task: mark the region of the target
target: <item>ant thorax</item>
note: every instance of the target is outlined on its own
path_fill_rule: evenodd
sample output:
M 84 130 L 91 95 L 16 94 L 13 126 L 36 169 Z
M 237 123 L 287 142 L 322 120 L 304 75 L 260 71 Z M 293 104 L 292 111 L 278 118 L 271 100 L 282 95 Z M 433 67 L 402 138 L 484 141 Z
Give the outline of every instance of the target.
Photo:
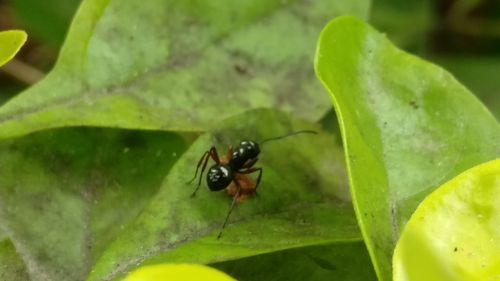
M 249 177 L 248 175 L 244 174 L 237 174 L 235 177 L 233 182 L 228 186 L 225 190 L 228 196 L 233 197 L 236 195 L 237 191 L 237 186 L 235 182 L 234 181 L 237 181 L 240 187 L 240 191 L 237 197 L 236 198 L 236 202 L 240 203 L 241 202 L 245 201 L 245 200 L 256 192 L 256 182 Z

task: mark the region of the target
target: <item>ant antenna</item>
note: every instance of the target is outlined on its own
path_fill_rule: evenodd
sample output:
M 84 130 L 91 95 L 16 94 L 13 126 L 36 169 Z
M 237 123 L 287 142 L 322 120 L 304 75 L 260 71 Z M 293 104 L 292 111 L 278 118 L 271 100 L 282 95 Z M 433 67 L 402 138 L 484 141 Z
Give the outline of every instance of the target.
M 299 134 L 309 133 L 310 134 L 318 134 L 318 132 L 311 130 L 300 130 L 302 131 L 297 131 L 281 136 L 270 138 L 264 140 L 260 143 L 261 145 L 267 142 L 281 139 L 285 138 Z

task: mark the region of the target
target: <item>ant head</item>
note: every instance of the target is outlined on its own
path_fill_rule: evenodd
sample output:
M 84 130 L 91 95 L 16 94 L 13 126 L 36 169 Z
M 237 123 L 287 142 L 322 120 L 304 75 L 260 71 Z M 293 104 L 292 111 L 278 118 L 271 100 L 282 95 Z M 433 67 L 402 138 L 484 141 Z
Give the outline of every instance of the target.
M 240 147 L 245 149 L 248 154 L 249 158 L 255 158 L 259 155 L 260 151 L 260 149 L 257 143 L 253 141 L 249 140 L 245 140 L 240 142 Z
M 233 179 L 233 174 L 231 168 L 227 165 L 213 165 L 209 170 L 207 174 L 207 184 L 210 190 L 213 191 L 218 191 L 224 189 L 230 184 Z

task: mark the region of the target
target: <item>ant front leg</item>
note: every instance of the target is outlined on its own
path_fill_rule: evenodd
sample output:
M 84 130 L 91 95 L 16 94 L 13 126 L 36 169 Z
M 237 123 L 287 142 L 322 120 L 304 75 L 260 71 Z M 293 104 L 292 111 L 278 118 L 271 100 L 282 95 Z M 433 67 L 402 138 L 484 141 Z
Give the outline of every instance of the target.
M 257 187 L 259 186 L 262 176 L 263 172 L 263 168 L 248 168 L 250 169 L 242 170 L 238 171 L 238 173 L 243 174 L 250 174 L 255 172 L 259 172 L 256 183 L 255 188 L 255 192 L 257 196 Z
M 233 200 L 231 204 L 225 220 L 219 233 L 217 237 L 219 240 L 222 235 L 222 233 L 228 221 L 230 215 L 235 206 L 235 205 L 240 193 L 241 187 L 238 181 L 236 180 L 234 180 L 234 182 L 237 188 L 237 190 L 234 196 L 233 195 Z
M 193 198 L 201 185 L 201 181 L 204 170 L 205 171 L 209 158 L 212 158 L 218 165 L 220 162 L 216 149 L 213 145 L 210 150 L 206 151 L 200 159 L 197 165 L 195 176 L 187 183 L 190 183 L 196 179 L 200 165 L 202 165 L 201 173 L 200 174 L 198 184 L 196 188 L 192 194 L 191 195 Z

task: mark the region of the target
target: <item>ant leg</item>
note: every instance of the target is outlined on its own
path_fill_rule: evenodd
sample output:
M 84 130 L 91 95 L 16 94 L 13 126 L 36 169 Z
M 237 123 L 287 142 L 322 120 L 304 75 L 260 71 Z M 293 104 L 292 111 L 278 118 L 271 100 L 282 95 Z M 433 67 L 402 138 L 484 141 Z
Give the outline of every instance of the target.
M 232 157 L 232 155 L 234 151 L 233 146 L 230 146 L 227 153 L 225 157 L 226 159 L 226 161 L 230 161 L 230 160 Z
M 189 184 L 193 182 L 196 178 L 198 173 L 199 168 L 203 160 L 207 155 L 208 153 L 209 155 L 209 151 L 206 151 L 199 160 L 199 161 L 196 168 L 195 174 L 193 178 L 186 183 Z
M 257 187 L 259 186 L 262 176 L 263 172 L 263 168 L 250 168 L 242 171 L 238 171 L 238 173 L 243 174 L 248 174 L 259 171 L 259 175 L 258 175 L 255 187 L 255 192 L 258 197 L 257 191 Z
M 192 194 L 191 195 L 193 198 L 201 185 L 201 181 L 202 177 L 207 165 L 208 161 L 210 157 L 218 164 L 220 163 L 216 148 L 212 146 L 210 150 L 205 152 L 201 159 L 199 160 L 196 171 L 195 176 L 190 182 L 191 182 L 196 178 L 198 170 L 202 162 L 203 162 L 203 164 L 199 178 L 198 184 L 196 188 Z
M 228 221 L 230 215 L 235 206 L 237 198 L 239 197 L 240 192 L 241 188 L 240 185 L 237 180 L 234 180 L 234 182 L 237 188 L 237 190 L 234 196 L 225 220 L 219 233 L 217 237 L 219 240 L 225 227 Z

